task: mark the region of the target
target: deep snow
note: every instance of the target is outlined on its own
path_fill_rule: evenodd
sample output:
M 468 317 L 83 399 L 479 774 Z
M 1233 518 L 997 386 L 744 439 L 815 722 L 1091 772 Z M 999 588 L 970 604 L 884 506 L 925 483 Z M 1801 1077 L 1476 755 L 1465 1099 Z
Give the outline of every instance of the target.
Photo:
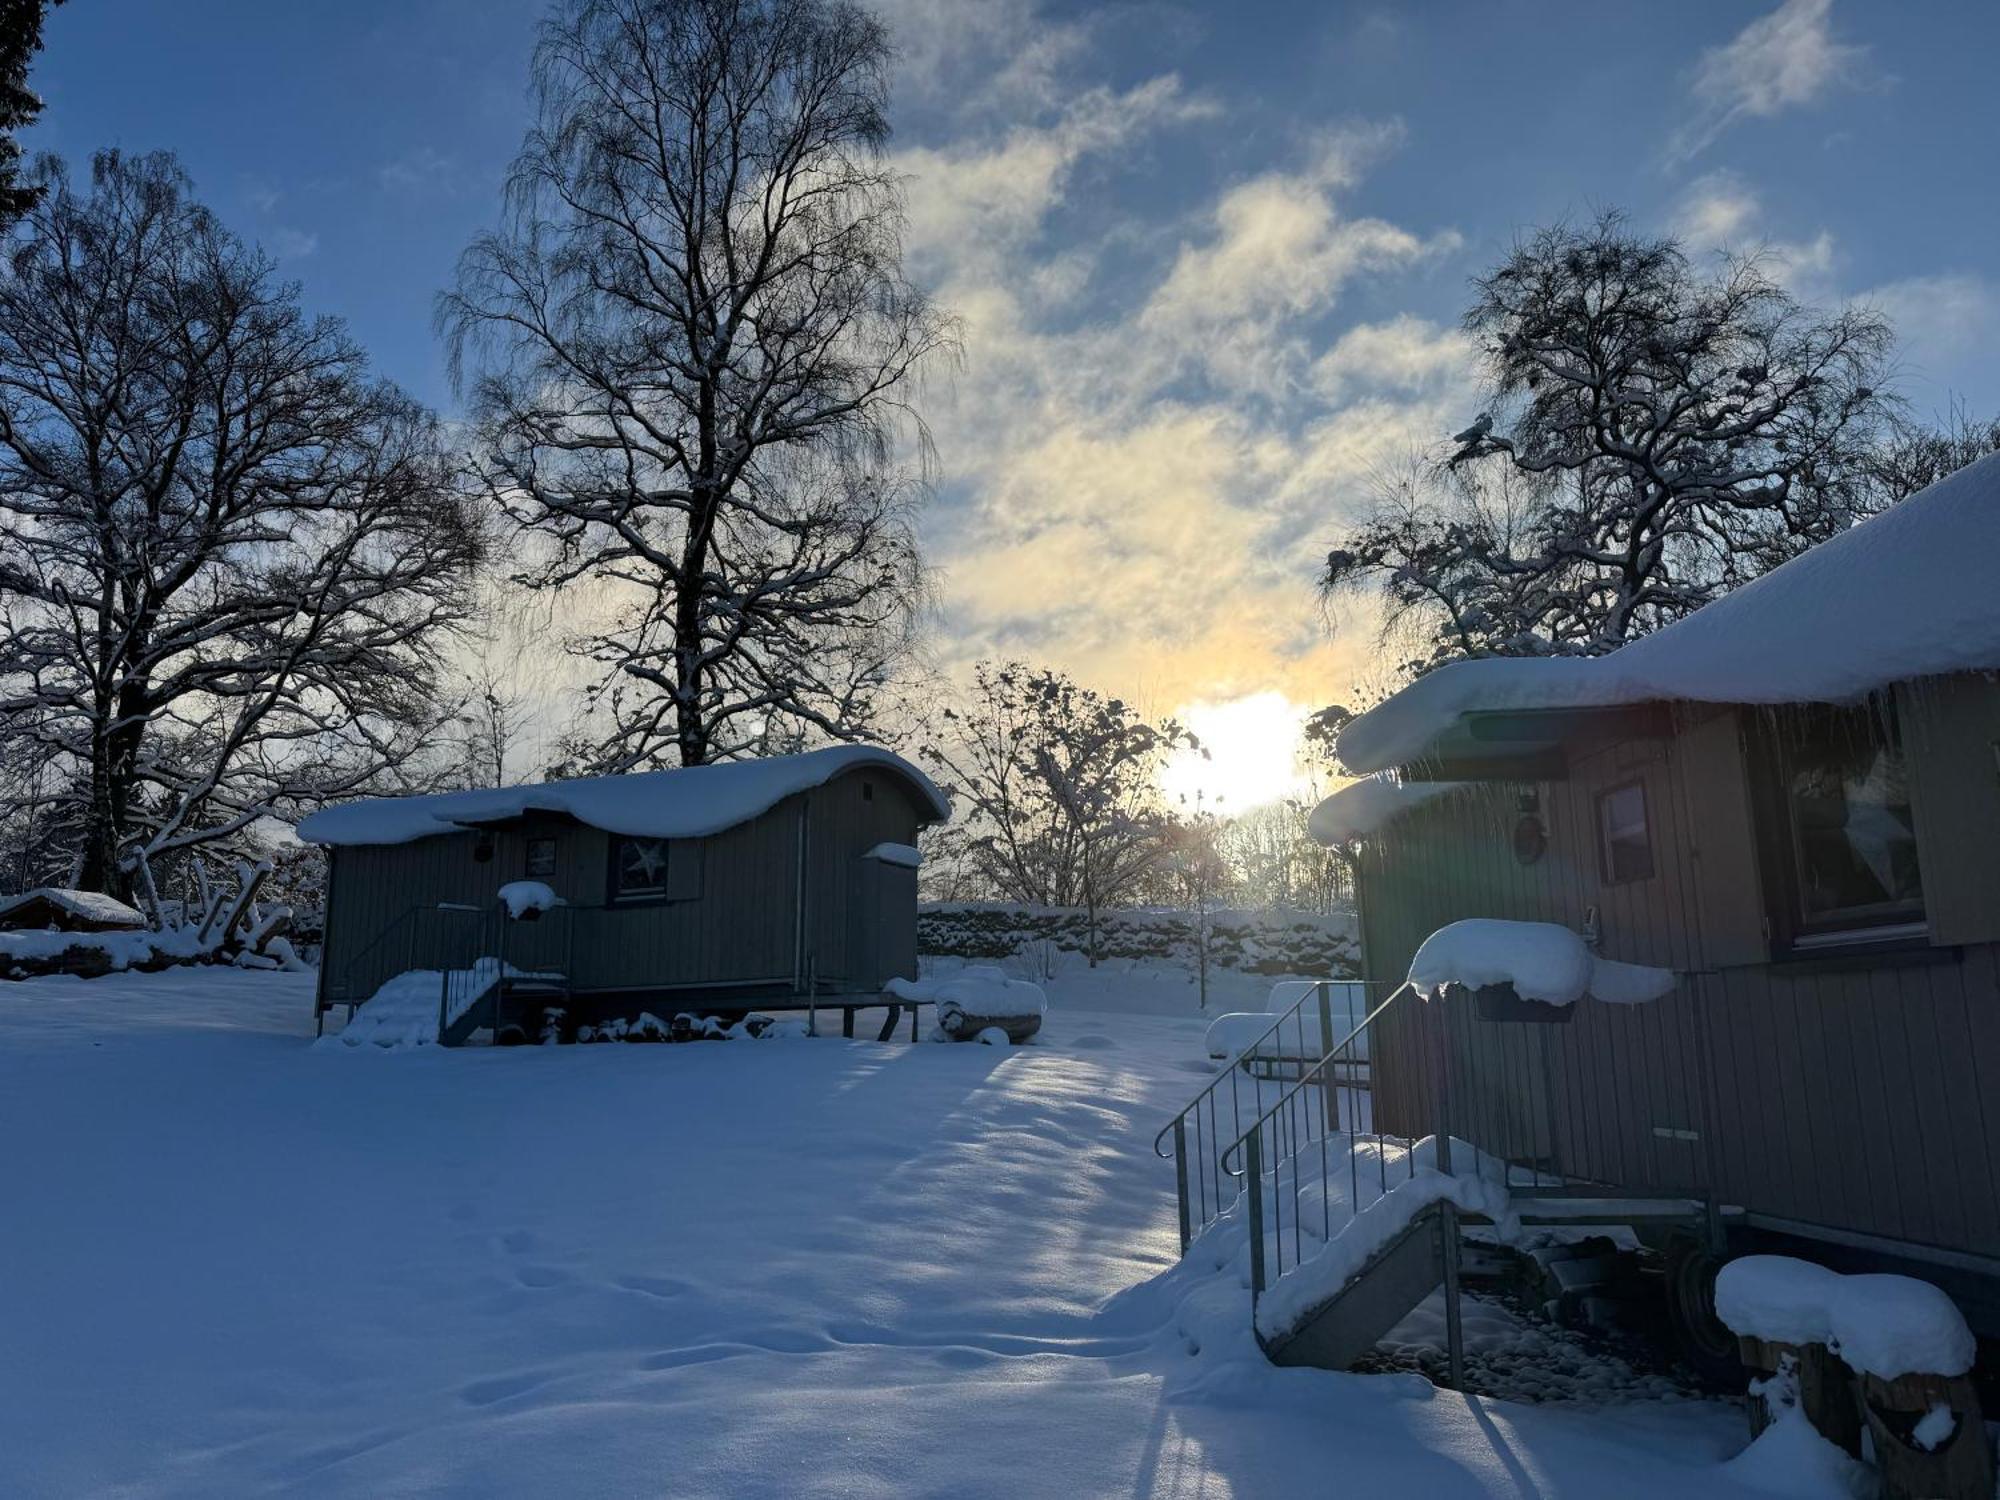
M 0 1495 L 39 1496 L 1021 1496 L 1393 1494 L 1738 1497 L 1720 1462 L 1743 1445 L 1736 1411 L 1702 1402 L 1526 1407 L 1435 1391 L 1418 1376 L 1349 1376 L 1269 1367 L 1251 1344 L 1242 1267 L 1214 1241 L 1174 1271 L 1173 1173 L 1150 1152 L 1154 1132 L 1205 1078 L 1201 1022 L 1184 981 L 1136 971 L 1057 976 L 1042 1038 L 1015 1049 L 843 1041 L 400 1051 L 310 1046 L 311 976 L 206 969 L 0 985 L 0 1341 Z

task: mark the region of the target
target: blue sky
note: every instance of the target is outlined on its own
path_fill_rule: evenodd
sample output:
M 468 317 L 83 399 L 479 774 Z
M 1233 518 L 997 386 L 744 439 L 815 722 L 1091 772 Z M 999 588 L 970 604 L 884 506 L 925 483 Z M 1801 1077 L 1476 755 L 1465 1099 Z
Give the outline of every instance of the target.
M 911 266 L 966 319 L 965 366 L 934 381 L 926 399 L 942 472 L 929 537 L 944 578 L 943 658 L 1019 651 L 1168 707 L 1275 693 L 1321 703 L 1367 672 L 1365 629 L 1330 635 L 1311 592 L 1312 565 L 1373 468 L 1477 410 L 1454 326 L 1467 279 L 1531 225 L 1613 204 L 1700 247 L 1762 244 L 1803 296 L 1876 301 L 1905 329 L 1903 390 L 1921 411 L 1959 395 L 1978 413 L 2000 409 L 2000 197 L 1985 182 L 2000 151 L 1990 60 L 2000 54 L 2000 5 L 1974 0 L 1906 5 L 1845 0 L 1372 4 L 1068 4 L 1030 0 L 881 0 L 901 43 L 895 147 L 911 179 Z M 315 308 L 344 315 L 388 374 L 447 411 L 453 406 L 429 312 L 463 242 L 495 218 L 500 178 L 526 124 L 526 59 L 542 0 L 178 0 L 75 0 L 54 14 L 35 80 L 50 106 L 29 145 L 81 158 L 100 145 L 175 149 L 222 216 L 279 256 Z

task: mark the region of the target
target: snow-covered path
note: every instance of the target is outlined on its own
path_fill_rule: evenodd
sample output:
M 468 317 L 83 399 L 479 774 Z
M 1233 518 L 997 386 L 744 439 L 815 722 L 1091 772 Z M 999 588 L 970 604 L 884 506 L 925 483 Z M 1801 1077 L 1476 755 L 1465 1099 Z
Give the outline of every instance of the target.
M 1039 1046 L 1010 1050 L 827 1040 L 394 1053 L 306 1044 L 309 979 L 217 972 L 0 985 L 0 1495 L 1011 1496 L 1363 1494 L 1735 1495 L 1714 1463 L 1741 1443 L 1732 1413 L 1694 1403 L 1587 1412 L 1467 1401 L 1410 1378 L 1274 1370 L 1255 1356 L 1233 1280 L 1163 1272 L 1174 1260 L 1171 1168 L 1151 1156 L 1152 1134 L 1200 1080 L 1201 1019 L 1056 1008 Z

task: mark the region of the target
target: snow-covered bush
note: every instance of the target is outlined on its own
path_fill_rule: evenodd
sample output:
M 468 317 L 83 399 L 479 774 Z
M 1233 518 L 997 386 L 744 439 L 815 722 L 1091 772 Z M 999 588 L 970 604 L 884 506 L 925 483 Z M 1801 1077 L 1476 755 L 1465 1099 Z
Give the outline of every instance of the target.
M 1261 975 L 1305 974 L 1338 978 L 1359 976 L 1359 957 L 1352 914 L 1323 916 L 1299 912 L 1220 910 L 1208 913 L 1208 960 L 1214 966 Z M 936 903 L 919 908 L 918 945 L 920 955 L 990 960 L 1024 959 L 1031 973 L 1045 968 L 1049 951 L 1081 953 L 1088 949 L 1088 914 L 1077 908 L 1047 908 L 995 903 Z M 1099 958 L 1151 960 L 1193 965 L 1200 929 L 1194 912 L 1146 907 L 1098 913 Z

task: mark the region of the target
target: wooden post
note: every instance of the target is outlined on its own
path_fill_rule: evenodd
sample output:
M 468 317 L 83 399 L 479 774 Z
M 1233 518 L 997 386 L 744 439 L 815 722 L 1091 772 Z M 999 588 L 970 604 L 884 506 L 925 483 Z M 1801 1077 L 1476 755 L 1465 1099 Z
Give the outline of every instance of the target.
M 1947 1377 L 1911 1373 L 1891 1382 L 1867 1375 L 1861 1380 L 1862 1406 L 1883 1485 L 1884 1500 L 1989 1500 L 1995 1493 L 1995 1459 L 1987 1441 L 1978 1394 L 1969 1376 Z M 1937 1428 L 1918 1437 L 1919 1424 Z
M 1758 1384 L 1786 1379 L 1795 1382 L 1797 1401 L 1812 1427 L 1830 1442 L 1858 1460 L 1862 1455 L 1862 1419 L 1854 1372 L 1823 1344 L 1791 1344 L 1745 1337 L 1739 1338 L 1739 1354 L 1745 1366 L 1760 1373 L 1746 1399 L 1752 1437 L 1760 1435 L 1777 1417 L 1778 1390 L 1758 1391 Z

